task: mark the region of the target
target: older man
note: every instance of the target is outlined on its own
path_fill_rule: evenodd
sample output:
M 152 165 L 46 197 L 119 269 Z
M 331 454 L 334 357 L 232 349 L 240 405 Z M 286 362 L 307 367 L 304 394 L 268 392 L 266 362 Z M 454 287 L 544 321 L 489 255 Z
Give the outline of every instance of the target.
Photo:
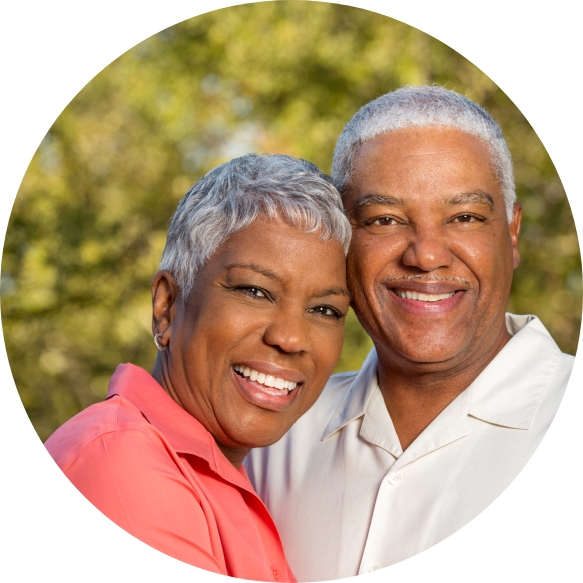
M 359 110 L 338 139 L 332 171 L 354 231 L 348 258 L 349 283 L 355 311 L 375 345 L 359 372 L 333 376 L 318 403 L 273 447 L 253 453 L 247 464 L 252 481 L 278 524 L 291 567 L 300 581 L 335 579 L 368 572 L 399 562 L 437 543 L 467 523 L 496 498 L 518 474 L 537 447 L 553 419 L 570 375 L 573 358 L 562 353 L 537 317 L 505 314 L 514 269 L 519 265 L 518 241 L 522 207 L 515 199 L 511 157 L 498 124 L 483 109 L 465 97 L 439 87 L 406 87 L 381 97 Z

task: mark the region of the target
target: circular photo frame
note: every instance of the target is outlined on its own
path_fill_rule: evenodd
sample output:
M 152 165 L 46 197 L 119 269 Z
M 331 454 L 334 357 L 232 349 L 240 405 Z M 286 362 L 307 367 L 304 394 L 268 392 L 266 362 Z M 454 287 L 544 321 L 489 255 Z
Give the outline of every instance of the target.
M 66 69 L 58 73 L 72 80 L 35 114 L 36 129 L 21 134 L 11 175 L 15 190 L 30 156 L 44 135 L 23 179 L 11 212 L 9 203 L 3 210 L 7 228 L 2 267 L 2 322 L 10 369 L 7 364 L 4 377 L 12 385 L 11 370 L 18 392 L 10 391 L 7 456 L 14 469 L 21 464 L 24 456 L 31 457 L 20 478 L 6 492 L 17 494 L 16 517 L 11 517 L 17 547 L 23 543 L 23 525 L 37 531 L 37 523 L 30 524 L 38 512 L 38 531 L 33 535 L 34 547 L 48 537 L 51 570 L 63 561 L 65 547 L 76 550 L 73 564 L 79 567 L 90 557 L 100 556 L 99 541 L 106 536 L 115 548 L 109 561 L 95 569 L 120 568 L 120 576 L 135 572 L 136 560 L 144 577 L 172 575 L 176 580 L 192 576 L 192 568 L 157 553 L 113 525 L 87 502 L 58 470 L 28 425 L 26 414 L 43 443 L 69 417 L 105 398 L 109 376 L 121 361 L 152 368 L 156 349 L 151 338 L 150 280 L 155 273 L 166 236 L 166 227 L 179 198 L 211 167 L 249 151 L 274 152 L 309 159 L 329 173 L 335 139 L 360 106 L 402 85 L 441 84 L 483 105 L 500 124 L 513 156 L 518 199 L 523 204 L 522 265 L 517 271 L 510 300 L 510 312 L 538 314 L 564 352 L 575 354 L 581 321 L 581 259 L 573 215 L 581 211 L 572 200 L 570 208 L 563 189 L 573 182 L 569 154 L 543 111 L 541 100 L 525 97 L 524 81 L 515 87 L 502 81 L 510 76 L 499 51 L 491 63 L 483 60 L 493 71 L 501 66 L 500 81 L 546 142 L 562 178 L 533 128 L 507 95 L 472 63 L 435 38 L 442 38 L 471 57 L 473 50 L 457 36 L 449 40 L 450 26 L 438 18 L 433 24 L 414 14 L 363 3 L 362 9 L 325 3 L 269 2 L 228 7 L 184 20 L 193 9 L 181 6 L 182 12 L 168 12 L 167 27 L 151 36 L 157 21 L 145 19 L 131 29 L 132 39 L 149 37 L 125 52 L 83 86 L 87 79 L 134 43 L 121 32 L 106 50 L 93 49 L 92 69 L 72 76 Z M 517 569 L 533 540 L 528 526 L 533 503 L 547 520 L 558 521 L 553 505 L 537 497 L 564 497 L 557 489 L 540 483 L 536 475 L 560 450 L 567 457 L 573 438 L 568 429 L 578 396 L 572 394 L 576 368 L 556 423 L 533 459 L 499 501 L 462 530 L 416 558 L 390 567 L 373 577 L 408 571 L 418 578 L 462 552 L 475 559 L 484 555 L 472 548 L 472 541 L 486 542 L 493 569 Z M 336 372 L 358 369 L 372 344 L 354 315 L 348 316 L 346 343 Z M 48 488 L 32 503 L 30 486 L 40 475 Z M 533 562 L 533 574 L 550 569 L 552 561 L 539 555 Z M 24 453 L 15 454 L 11 435 L 22 441 Z M 82 87 L 53 124 L 55 112 Z M 567 494 L 559 503 L 566 509 L 575 500 Z M 450 581 L 464 572 L 461 566 L 452 567 Z M 133 2 L 121 21 L 129 27 Z M 504 543 L 510 534 L 517 547 L 512 551 Z M 435 37 L 403 23 L 405 20 L 435 35 Z M 67 567 L 65 579 L 72 578 L 75 567 Z M 393 18 L 367 11 L 390 12 Z M 564 523 L 550 522 L 555 532 Z M 572 543 L 561 538 L 564 549 Z

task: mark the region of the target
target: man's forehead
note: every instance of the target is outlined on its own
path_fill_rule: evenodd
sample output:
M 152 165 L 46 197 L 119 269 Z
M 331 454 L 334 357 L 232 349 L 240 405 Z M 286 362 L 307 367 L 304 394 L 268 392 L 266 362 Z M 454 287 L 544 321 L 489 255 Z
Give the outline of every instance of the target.
M 360 169 L 368 164 L 372 164 L 377 167 L 382 164 L 389 171 L 394 164 L 424 164 L 439 165 L 441 161 L 447 161 L 461 163 L 470 161 L 479 166 L 492 170 L 494 167 L 491 150 L 487 142 L 481 138 L 454 128 L 438 127 L 422 127 L 420 128 L 406 128 L 375 136 L 359 145 L 354 151 L 352 167 L 352 178 L 356 178 Z
M 488 142 L 479 136 L 457 128 L 445 126 L 410 126 L 371 136 L 360 143 L 354 152 L 356 157 L 363 153 L 373 150 L 384 144 L 393 144 L 400 150 L 421 144 L 427 153 L 440 152 L 446 149 L 450 149 L 473 147 L 478 147 L 488 150 Z
M 440 199 L 448 204 L 468 203 L 472 202 L 493 204 L 501 195 L 500 186 L 487 144 L 481 139 L 466 133 L 448 128 L 428 127 L 399 130 L 378 136 L 363 143 L 356 151 L 345 199 L 347 207 L 378 204 L 402 205 L 417 191 L 434 199 Z

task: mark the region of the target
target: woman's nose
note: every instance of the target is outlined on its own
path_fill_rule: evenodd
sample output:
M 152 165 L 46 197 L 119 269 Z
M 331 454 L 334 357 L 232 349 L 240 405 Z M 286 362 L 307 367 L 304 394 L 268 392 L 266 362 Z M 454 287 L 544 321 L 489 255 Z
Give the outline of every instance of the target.
M 415 267 L 423 271 L 428 272 L 436 270 L 439 268 L 450 267 L 454 260 L 454 256 L 449 247 L 445 238 L 437 229 L 424 229 L 417 229 L 403 255 L 403 263 L 410 267 Z
M 264 339 L 267 344 L 278 348 L 284 352 L 291 353 L 308 352 L 311 348 L 311 343 L 308 326 L 303 314 L 296 314 L 292 315 L 287 312 L 282 313 L 267 326 L 264 335 Z

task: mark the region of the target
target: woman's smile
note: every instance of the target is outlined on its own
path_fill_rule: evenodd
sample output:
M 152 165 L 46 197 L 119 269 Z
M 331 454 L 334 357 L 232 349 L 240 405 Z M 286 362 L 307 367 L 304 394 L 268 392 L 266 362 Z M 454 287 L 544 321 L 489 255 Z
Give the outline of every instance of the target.
M 268 389 L 273 388 L 280 391 L 285 390 L 287 393 L 297 388 L 298 382 L 284 379 L 284 378 L 267 373 L 260 372 L 253 368 L 243 365 L 235 365 L 233 368 L 242 378 L 260 385 L 269 393 Z M 280 394 L 274 391 L 271 391 L 272 394 Z

